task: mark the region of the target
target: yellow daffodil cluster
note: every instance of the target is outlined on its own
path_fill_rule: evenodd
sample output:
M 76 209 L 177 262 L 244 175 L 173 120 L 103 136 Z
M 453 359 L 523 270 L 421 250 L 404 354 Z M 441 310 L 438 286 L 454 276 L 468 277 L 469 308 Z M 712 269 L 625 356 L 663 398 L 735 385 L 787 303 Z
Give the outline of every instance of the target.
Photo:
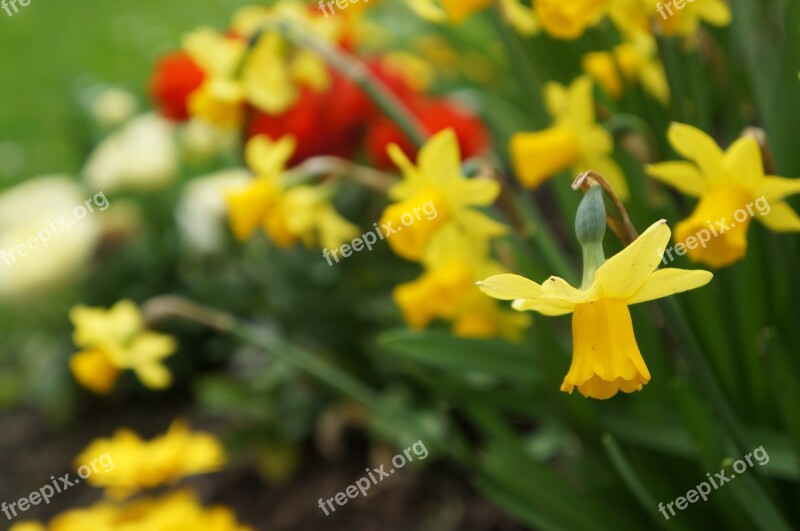
M 163 485 L 172 485 L 184 477 L 212 472 L 222 469 L 226 462 L 224 449 L 214 436 L 206 433 L 192 432 L 183 421 L 175 421 L 166 434 L 147 441 L 131 430 L 121 428 L 111 438 L 94 440 L 76 459 L 76 464 L 86 463 L 95 456 L 108 454 L 114 458 L 114 468 L 109 471 L 89 476 L 88 481 L 93 487 L 104 488 L 107 498 L 118 500 L 129 497 L 143 490 L 154 488 Z
M 11 527 L 10 531 L 209 531 L 253 531 L 253 528 L 237 523 L 236 517 L 231 510 L 223 506 L 203 507 L 195 494 L 188 491 L 179 491 L 159 498 L 142 498 L 128 504 L 120 505 L 102 502 L 87 508 L 69 510 L 57 516 L 47 525 L 35 522 L 18 523 Z
M 540 29 L 556 39 L 571 40 L 581 37 L 585 31 L 608 17 L 625 33 L 648 33 L 655 31 L 665 35 L 678 35 L 689 38 L 696 33 L 701 23 L 705 22 L 716 26 L 725 26 L 730 23 L 731 17 L 730 9 L 724 0 L 702 0 L 694 2 L 680 2 L 681 7 L 673 6 L 670 0 L 658 3 L 648 0 L 532 0 L 526 3 L 515 0 L 501 0 L 497 5 L 511 25 L 521 34 L 536 34 Z M 475 13 L 491 7 L 495 3 L 489 0 L 406 0 L 411 9 L 425 19 L 436 22 L 460 23 Z
M 291 0 L 281 0 L 271 7 L 249 6 L 240 9 L 233 17 L 230 31 L 224 34 L 208 27 L 201 27 L 184 37 L 183 49 L 205 75 L 201 86 L 191 94 L 187 104 L 190 114 L 222 127 L 234 127 L 241 124 L 246 103 L 268 114 L 279 114 L 291 107 L 299 98 L 301 85 L 321 93 L 329 88 L 330 78 L 324 61 L 316 54 L 307 50 L 295 48 L 277 29 L 278 24 L 290 24 L 304 29 L 323 39 L 334 42 L 341 37 L 345 27 L 341 19 L 314 16 L 302 2 Z M 257 33 L 264 32 L 251 50 L 248 43 Z
M 77 306 L 70 311 L 70 318 L 74 326 L 73 343 L 82 350 L 71 357 L 70 368 L 77 381 L 85 387 L 99 394 L 107 394 L 113 387 L 122 371 L 131 369 L 144 386 L 154 389 L 163 389 L 170 385 L 173 377 L 161 361 L 175 352 L 177 345 L 172 337 L 145 329 L 140 311 L 132 301 L 121 300 L 108 310 Z
M 230 225 L 234 235 L 240 240 L 247 240 L 260 227 L 276 246 L 285 248 L 293 245 L 299 240 L 308 246 L 319 245 L 325 248 L 336 248 L 358 235 L 358 228 L 340 216 L 331 203 L 331 198 L 336 190 L 334 184 L 310 185 L 290 185 L 286 165 L 294 150 L 295 141 L 287 135 L 274 142 L 265 136 L 256 136 L 247 143 L 245 156 L 247 164 L 256 175 L 251 182 L 228 193 L 227 198 Z
M 75 460 L 76 467 L 89 462 L 98 455 L 106 455 L 113 460 L 114 466 L 88 476 L 88 483 L 94 487 L 104 487 L 107 500 L 86 508 L 69 510 L 57 516 L 47 525 L 37 522 L 22 522 L 13 526 L 10 531 L 251 531 L 250 527 L 239 525 L 233 512 L 223 506 L 203 507 L 194 493 L 184 490 L 169 492 L 157 498 L 139 497 L 129 502 L 123 500 L 144 490 L 173 485 L 182 478 L 221 469 L 227 460 L 222 446 L 211 434 L 192 432 L 182 421 L 175 421 L 167 433 L 150 441 L 144 441 L 135 433 L 125 429 L 120 430 L 109 439 L 99 439 L 92 442 Z
M 546 105 L 553 119 L 552 125 L 543 131 L 514 133 L 510 141 L 510 151 L 514 168 L 521 183 L 528 188 L 536 188 L 547 179 L 568 169 L 574 175 L 591 170 L 601 173 L 623 199 L 628 196 L 628 188 L 623 173 L 611 156 L 614 145 L 612 135 L 596 122 L 595 115 L 592 80 L 587 76 L 577 78 L 568 88 L 552 81 L 545 86 Z
M 485 178 L 467 178 L 462 173 L 459 146 L 454 132 L 448 129 L 434 136 L 419 152 L 417 164 L 412 163 L 397 145 L 390 146 L 389 155 L 403 173 L 404 179 L 390 190 L 389 196 L 394 202 L 387 207 L 380 222 L 384 226 L 390 223 L 402 230 L 386 239 L 396 254 L 409 260 L 421 262 L 426 272 L 417 280 L 398 286 L 394 292 L 394 299 L 409 325 L 416 329 L 423 329 L 436 319 L 451 321 L 454 334 L 471 337 L 516 336 L 524 321 L 492 304 L 487 304 L 474 287 L 474 283 L 484 275 L 501 271 L 501 267 L 489 258 L 489 244 L 491 240 L 506 233 L 507 227 L 478 210 L 494 203 L 500 192 L 500 186 L 496 181 Z M 402 217 L 427 204 L 433 205 L 437 216 L 408 225 L 401 224 Z
M 670 93 L 665 71 L 658 57 L 656 42 L 653 37 L 645 33 L 640 33 L 609 51 L 590 52 L 583 57 L 582 62 L 583 70 L 611 96 L 616 99 L 621 98 L 626 83 L 638 82 L 656 100 L 665 105 L 669 102 Z
M 750 136 L 741 137 L 724 153 L 715 140 L 700 130 L 688 125 L 673 123 L 667 133 L 674 150 L 690 161 L 665 162 L 648 166 L 649 175 L 687 195 L 700 199 L 693 213 L 676 226 L 675 240 L 682 243 L 701 232 L 713 229 L 714 235 L 705 245 L 688 247 L 687 254 L 693 261 L 704 263 L 715 268 L 725 267 L 741 259 L 746 253 L 748 228 L 753 216 L 768 228 L 779 232 L 800 231 L 800 217 L 784 200 L 787 196 L 800 193 L 800 179 L 789 179 L 773 176 L 765 176 L 761 149 L 756 139 Z M 752 207 L 759 200 L 768 208 L 760 207 L 757 216 Z

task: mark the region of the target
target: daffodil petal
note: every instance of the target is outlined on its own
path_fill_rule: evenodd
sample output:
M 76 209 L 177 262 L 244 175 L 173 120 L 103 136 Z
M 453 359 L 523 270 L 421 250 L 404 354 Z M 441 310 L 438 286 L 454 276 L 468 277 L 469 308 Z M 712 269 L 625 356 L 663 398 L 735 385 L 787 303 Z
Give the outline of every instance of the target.
M 755 187 L 763 180 L 764 174 L 761 150 L 755 138 L 747 136 L 737 139 L 728 149 L 723 158 L 723 168 L 726 175 L 729 175 L 732 181 L 740 183 L 747 188 Z
M 781 200 L 788 196 L 800 193 L 800 178 L 792 179 L 773 176 L 767 176 L 756 189 L 754 196 L 759 197 L 763 196 L 768 201 Z
M 595 275 L 595 284 L 601 286 L 605 297 L 626 300 L 636 292 L 658 265 L 669 240 L 671 232 L 664 219 L 653 224 L 630 245 L 604 263 L 597 271 Z
M 461 179 L 460 167 L 461 163 L 459 142 L 453 129 L 447 129 L 440 132 L 433 137 L 420 149 L 418 157 L 418 165 L 421 172 L 428 175 L 436 176 L 438 183 L 457 182 Z
M 539 284 L 522 276 L 513 274 L 502 274 L 492 276 L 477 284 L 482 292 L 491 297 L 501 300 L 528 299 L 537 299 L 541 297 L 542 290 Z
M 153 389 L 162 389 L 166 388 L 171 384 L 172 378 L 171 374 L 166 367 L 159 363 L 147 363 L 134 368 L 135 373 L 144 386 Z
M 550 299 L 573 305 L 581 304 L 589 301 L 593 295 L 592 291 L 582 291 L 572 286 L 562 278 L 553 276 L 546 280 L 542 285 L 542 294 L 545 299 Z
M 478 178 L 466 181 L 463 185 L 461 191 L 460 196 L 464 204 L 480 206 L 492 204 L 500 194 L 500 186 L 498 182 L 492 179 Z
M 678 161 L 679 162 L 666 162 L 648 165 L 646 169 L 649 176 L 687 195 L 695 197 L 699 197 L 705 192 L 707 185 L 702 174 L 694 163 Z
M 572 313 L 576 305 L 553 299 L 516 299 L 512 304 L 512 308 L 518 311 L 535 311 L 546 316 L 558 316 Z
M 767 213 L 757 217 L 758 220 L 770 229 L 777 232 L 785 232 L 800 231 L 800 218 L 793 208 L 783 201 L 770 204 L 771 208 Z
M 722 0 L 707 0 L 697 3 L 693 6 L 700 17 L 713 25 L 722 27 L 730 24 L 732 18 L 732 14 L 728 5 Z
M 245 158 L 250 168 L 259 175 L 275 177 L 281 173 L 295 150 L 296 142 L 294 138 L 290 135 L 283 136 L 278 141 L 273 141 L 264 135 L 260 135 L 253 138 L 248 142 L 245 148 Z
M 630 305 L 665 297 L 704 286 L 712 280 L 714 274 L 703 270 L 685 270 L 673 268 L 657 270 L 649 276 L 641 286 L 626 302 Z
M 672 123 L 668 131 L 668 137 L 671 144 L 679 154 L 696 163 L 705 175 L 714 175 L 719 173 L 724 155 L 714 139 L 698 128 L 680 123 Z

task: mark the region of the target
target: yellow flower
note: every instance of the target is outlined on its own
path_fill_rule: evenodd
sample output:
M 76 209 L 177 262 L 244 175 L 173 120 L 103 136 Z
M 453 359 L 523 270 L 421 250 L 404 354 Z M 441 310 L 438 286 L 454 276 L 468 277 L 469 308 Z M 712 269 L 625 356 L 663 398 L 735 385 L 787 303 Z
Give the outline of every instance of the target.
M 190 114 L 222 127 L 234 127 L 240 123 L 244 107 L 245 94 L 241 84 L 236 78 L 237 70 L 246 50 L 247 45 L 245 41 L 225 36 L 208 27 L 202 27 L 187 35 L 183 41 L 183 48 L 207 75 L 202 86 L 190 95 L 188 103 Z
M 181 478 L 220 470 L 226 462 L 224 449 L 213 435 L 200 432 L 191 432 L 184 422 L 175 421 L 167 433 L 146 442 L 135 433 L 126 429 L 119 429 L 110 439 L 96 439 L 75 460 L 75 467 L 87 465 L 100 456 L 108 455 L 113 464 L 90 475 L 87 480 L 94 487 L 105 488 L 108 498 L 124 499 L 142 490 L 176 483 Z
M 585 290 L 574 288 L 561 278 L 551 277 L 541 285 L 520 276 L 508 274 L 490 277 L 480 284 L 481 290 L 489 296 L 503 300 L 513 300 L 513 308 L 520 311 L 531 310 L 551 316 L 573 313 L 573 361 L 561 387 L 562 391 L 572 393 L 575 387 L 585 396 L 600 399 L 610 398 L 620 391 L 628 393 L 641 389 L 650 379 L 650 374 L 636 343 L 628 306 L 664 297 L 703 286 L 711 280 L 712 274 L 706 271 L 690 271 L 671 268 L 656 270 L 670 236 L 670 230 L 663 220 L 652 225 L 629 246 L 597 268 L 591 285 Z
M 530 323 L 527 317 L 505 311 L 496 303 L 482 296 L 475 286 L 477 280 L 486 276 L 503 272 L 501 266 L 474 253 L 476 247 L 454 235 L 436 240 L 427 250 L 423 263 L 425 271 L 418 279 L 396 286 L 393 297 L 405 320 L 412 329 L 419 330 L 424 329 L 437 319 L 451 322 L 454 335 L 464 337 L 487 338 L 500 335 L 514 340 L 519 338 L 521 330 Z
M 128 300 L 121 300 L 108 310 L 77 306 L 70 311 L 70 318 L 74 326 L 73 341 L 82 350 L 71 357 L 70 367 L 75 377 L 82 385 L 99 394 L 106 394 L 111 390 L 121 371 L 129 369 L 134 371 L 143 385 L 155 389 L 163 389 L 170 385 L 172 378 L 170 372 L 162 363 L 162 359 L 174 353 L 177 347 L 175 340 L 170 336 L 145 330 L 140 312 L 134 303 Z
M 268 234 L 274 244 L 280 247 L 289 247 L 301 239 L 308 247 L 319 243 L 326 248 L 335 248 L 355 237 L 358 228 L 342 218 L 330 203 L 331 188 L 326 185 L 314 187 L 305 185 L 289 186 L 285 178 L 285 167 L 294 150 L 295 143 L 292 137 L 286 136 L 274 142 L 265 136 L 257 136 L 247 143 L 245 156 L 248 164 L 257 176 L 251 182 L 228 193 L 226 197 L 231 228 L 236 238 L 247 240 L 259 226 Z
M 429 21 L 442 23 L 447 22 L 459 24 L 474 14 L 493 5 L 493 0 L 439 0 L 438 4 L 435 0 L 407 0 L 409 7 L 419 16 Z M 500 7 L 505 17 L 519 33 L 527 35 L 535 33 L 539 26 L 532 9 L 521 4 L 516 0 L 500 0 Z
M 147 530 L 170 531 L 254 531 L 251 527 L 239 525 L 231 509 L 221 506 L 204 508 L 193 493 L 186 491 L 179 491 L 159 498 L 146 498 L 137 500 L 128 504 L 118 505 L 101 502 L 87 508 L 69 510 L 55 517 L 48 526 L 36 523 L 21 523 L 12 527 L 11 531 L 139 531 Z
M 599 83 L 608 94 L 618 100 L 622 95 L 624 86 L 619 73 L 629 82 L 638 80 L 645 89 L 662 104 L 667 104 L 670 98 L 668 83 L 663 66 L 658 58 L 655 41 L 650 35 L 641 34 L 633 41 L 624 43 L 614 48 L 611 52 L 603 51 L 586 53 L 582 60 L 583 70 Z
M 504 234 L 507 227 L 480 212 L 475 208 L 491 205 L 498 196 L 500 189 L 498 182 L 488 179 L 468 179 L 462 175 L 460 154 L 457 137 L 451 128 L 434 136 L 419 152 L 417 167 L 412 163 L 398 146 L 393 144 L 388 149 L 389 155 L 397 166 L 403 171 L 404 179 L 390 190 L 389 197 L 396 202 L 386 208 L 380 222 L 383 226 L 396 232 L 387 235 L 387 241 L 397 254 L 409 260 L 420 260 L 429 244 L 435 239 L 451 233 L 459 234 L 474 240 L 482 247 L 490 238 Z
M 554 37 L 562 39 L 575 39 L 581 36 L 588 26 L 595 24 L 604 15 L 610 0 L 534 0 L 533 2 L 536 14 L 542 26 L 547 33 Z
M 717 26 L 726 26 L 730 24 L 732 17 L 730 9 L 724 0 L 697 0 L 693 2 L 685 2 L 683 8 L 679 9 L 675 7 L 674 2 L 664 2 L 663 6 L 660 2 L 657 6 L 658 15 L 655 16 L 655 20 L 663 30 L 666 35 L 680 35 L 686 37 L 694 35 L 697 31 L 702 21 Z M 652 2 L 649 6 L 652 10 Z
M 668 132 L 670 143 L 678 153 L 693 162 L 666 162 L 647 166 L 648 174 L 685 194 L 701 199 L 691 216 L 677 225 L 675 235 L 677 242 L 687 243 L 687 254 L 694 261 L 701 262 L 716 268 L 727 266 L 741 259 L 746 253 L 748 228 L 753 216 L 770 229 L 779 232 L 800 231 L 800 217 L 784 200 L 787 196 L 800 193 L 800 179 L 789 179 L 764 175 L 761 151 L 756 140 L 751 137 L 740 138 L 724 153 L 713 139 L 697 128 L 673 122 Z M 688 245 L 687 239 L 693 238 L 705 240 L 702 245 Z
M 545 86 L 545 98 L 548 109 L 554 121 L 551 127 L 543 131 L 515 133 L 510 140 L 510 151 L 515 170 L 522 184 L 529 188 L 536 188 L 545 180 L 560 172 L 570 169 L 575 174 L 590 170 L 597 171 L 610 183 L 620 197 L 627 198 L 628 189 L 621 170 L 611 157 L 613 142 L 612 135 L 596 123 L 591 78 L 582 75 L 568 87 L 552 82 Z

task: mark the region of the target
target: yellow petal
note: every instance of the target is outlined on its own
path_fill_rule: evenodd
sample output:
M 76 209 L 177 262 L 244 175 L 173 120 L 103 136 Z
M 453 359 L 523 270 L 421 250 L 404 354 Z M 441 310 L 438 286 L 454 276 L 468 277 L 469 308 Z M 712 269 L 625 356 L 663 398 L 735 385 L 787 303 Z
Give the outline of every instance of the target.
M 151 389 L 165 389 L 171 384 L 172 378 L 171 374 L 165 366 L 159 363 L 149 363 L 137 366 L 133 369 L 142 384 Z
M 500 0 L 500 4 L 506 17 L 514 28 L 522 35 L 534 35 L 540 28 L 538 21 L 532 9 L 523 5 L 517 0 Z
M 294 152 L 296 144 L 295 138 L 290 135 L 286 135 L 275 141 L 264 135 L 259 135 L 248 141 L 245 150 L 245 158 L 249 167 L 256 175 L 263 176 L 276 177 L 281 174 L 284 170 L 288 161 Z
M 701 287 L 709 283 L 713 277 L 711 272 L 700 270 L 686 270 L 669 268 L 656 271 L 650 275 L 636 292 L 627 300 L 627 304 L 631 305 L 664 297 Z
M 771 230 L 778 232 L 800 231 L 800 217 L 791 206 L 784 202 L 778 202 L 770 205 L 772 209 L 756 218 L 762 223 Z
M 110 362 L 105 354 L 98 350 L 85 350 L 73 355 L 69 363 L 70 369 L 77 381 L 83 386 L 98 394 L 107 395 L 118 378 L 120 371 Z
M 605 297 L 626 300 L 638 290 L 647 278 L 657 268 L 669 240 L 671 232 L 664 219 L 653 224 L 630 245 L 609 259 L 596 271 L 594 284 L 602 288 Z
M 553 127 L 540 132 L 528 133 L 517 133 L 512 136 L 510 143 L 510 148 L 513 165 L 521 183 L 528 188 L 536 188 L 546 179 L 571 167 L 578 159 L 580 154 L 577 136 L 567 127 Z
M 491 5 L 492 0 L 441 0 L 442 5 L 449 17 L 453 22 L 458 23 L 464 20 L 476 12 L 481 10 Z
M 556 300 L 566 304 L 573 305 L 581 304 L 591 300 L 596 293 L 595 290 L 583 291 L 572 286 L 563 279 L 559 277 L 551 276 L 542 285 L 542 294 L 545 299 Z
M 432 0 L 407 0 L 407 3 L 413 12 L 414 11 L 419 17 L 432 22 L 444 22 L 448 20 L 448 14 Z
M 528 299 L 537 299 L 541 297 L 541 286 L 535 282 L 519 275 L 511 274 L 500 274 L 488 278 L 482 281 L 477 284 L 482 292 L 491 297 L 501 300 Z
M 476 178 L 465 181 L 460 187 L 459 198 L 463 204 L 475 206 L 482 206 L 491 205 L 496 200 L 500 193 L 501 189 L 500 184 L 496 181 L 492 179 L 482 178 Z
M 773 176 L 767 176 L 754 191 L 754 196 L 761 197 L 763 196 L 766 201 L 774 201 L 783 199 L 788 196 L 800 193 L 800 178 L 791 179 Z
M 706 190 L 707 186 L 703 176 L 698 169 L 693 163 L 678 161 L 680 162 L 666 162 L 649 165 L 645 168 L 649 176 L 662 182 L 689 196 L 698 197 L 702 195 Z
M 761 150 L 755 138 L 747 136 L 737 139 L 729 148 L 725 154 L 723 160 L 723 172 L 733 181 L 748 189 L 754 188 L 764 180 L 764 174 Z
M 568 91 L 568 104 L 569 123 L 575 126 L 581 126 L 595 123 L 595 108 L 593 92 L 593 83 L 591 78 L 587 75 L 582 75 L 574 80 L 570 85 Z
M 602 299 L 576 306 L 572 321 L 573 337 L 573 357 L 571 365 L 560 390 L 571 393 L 576 386 L 584 396 L 599 399 L 608 399 L 620 391 L 628 393 L 642 389 L 643 385 L 648 383 L 651 377 L 637 345 L 628 308 L 624 301 L 613 299 Z
M 732 19 L 732 15 L 729 7 L 724 0 L 706 0 L 697 2 L 692 6 L 699 16 L 701 18 L 713 25 L 720 26 L 726 26 L 730 24 Z
M 426 176 L 434 176 L 436 182 L 441 184 L 457 182 L 462 178 L 460 169 L 461 165 L 460 149 L 454 129 L 450 128 L 436 134 L 420 149 L 418 157 L 418 164 L 420 172 Z
M 720 174 L 723 157 L 723 153 L 713 138 L 699 129 L 689 125 L 678 123 L 672 123 L 668 131 L 668 137 L 671 144 L 676 151 L 684 157 L 696 163 L 707 177 Z

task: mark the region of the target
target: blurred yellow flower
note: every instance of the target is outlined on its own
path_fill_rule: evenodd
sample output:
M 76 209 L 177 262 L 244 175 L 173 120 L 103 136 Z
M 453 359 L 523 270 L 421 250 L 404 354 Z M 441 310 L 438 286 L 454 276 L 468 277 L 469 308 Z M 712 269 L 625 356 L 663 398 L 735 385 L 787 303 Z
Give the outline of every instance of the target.
M 502 300 L 513 300 L 513 308 L 519 311 L 530 310 L 551 316 L 573 313 L 573 360 L 569 371 L 561 387 L 562 391 L 572 393 L 575 387 L 585 396 L 600 399 L 610 398 L 620 391 L 628 393 L 639 390 L 650 381 L 650 374 L 638 348 L 628 306 L 701 287 L 712 279 L 712 274 L 706 271 L 690 271 L 671 268 L 656 270 L 670 237 L 670 230 L 663 220 L 652 225 L 630 245 L 601 265 L 596 271 L 590 286 L 584 290 L 575 288 L 559 277 L 551 277 L 541 285 L 520 276 L 507 274 L 490 277 L 480 284 L 481 290 L 489 296 Z
M 611 51 L 588 52 L 582 59 L 583 70 L 593 78 L 609 95 L 618 100 L 623 94 L 624 84 L 619 74 L 621 73 L 626 81 L 631 82 L 638 80 L 649 93 L 662 104 L 667 104 L 670 96 L 668 83 L 663 66 L 658 57 L 655 40 L 651 36 L 642 33 L 636 39 L 617 46 Z
M 429 244 L 437 238 L 453 233 L 476 240 L 481 247 L 488 239 L 504 234 L 508 228 L 479 211 L 475 208 L 491 205 L 500 194 L 500 186 L 495 180 L 481 178 L 469 179 L 462 175 L 459 145 L 454 130 L 448 129 L 434 136 L 419 152 L 417 167 L 409 160 L 399 146 L 392 144 L 387 151 L 396 165 L 403 171 L 404 179 L 390 190 L 389 197 L 396 202 L 387 207 L 380 222 L 383 226 L 390 223 L 398 230 L 387 240 L 395 253 L 409 260 L 420 260 Z M 410 225 L 401 224 L 402 215 L 410 215 L 424 207 L 433 214 Z
M 106 394 L 111 390 L 121 371 L 129 369 L 134 371 L 143 385 L 155 389 L 163 389 L 170 385 L 172 377 L 168 369 L 162 364 L 162 360 L 174 353 L 177 347 L 175 340 L 170 336 L 145 330 L 140 311 L 132 301 L 122 300 L 109 309 L 75 306 L 68 314 L 74 326 L 73 343 L 82 350 L 71 357 L 70 364 L 71 370 L 77 381 L 87 388 L 99 394 Z
M 696 34 L 701 22 L 705 22 L 717 26 L 728 26 L 733 18 L 730 9 L 725 0 L 702 0 L 690 2 L 671 0 L 663 0 L 655 5 L 658 14 L 655 18 L 656 23 L 661 27 L 666 35 L 680 35 L 686 37 Z M 674 4 L 679 2 L 684 6 L 679 8 Z M 648 6 L 652 10 L 652 3 L 648 1 Z
M 599 21 L 605 13 L 611 0 L 533 0 L 536 15 L 545 31 L 551 36 L 562 39 L 575 39 L 581 36 L 587 27 Z
M 628 188 L 621 169 L 611 157 L 613 149 L 613 137 L 601 126 L 596 123 L 591 79 L 587 76 L 581 76 L 568 87 L 552 82 L 545 85 L 545 98 L 548 109 L 554 120 L 550 128 L 536 132 L 522 132 L 514 134 L 510 141 L 510 152 L 515 170 L 522 184 L 529 188 L 536 188 L 544 181 L 560 172 L 570 169 L 575 174 L 591 170 L 598 172 L 610 183 L 618 195 L 623 199 L 628 196 Z
M 173 484 L 184 477 L 202 474 L 219 470 L 225 465 L 226 459 L 223 447 L 213 435 L 200 432 L 191 432 L 183 421 L 175 421 L 166 434 L 155 438 L 149 441 L 145 441 L 132 431 L 125 429 L 117 430 L 111 438 L 94 440 L 75 460 L 76 466 L 83 465 L 99 455 L 108 454 L 113 460 L 113 468 L 93 474 L 86 479 L 92 486 L 106 489 L 106 496 L 115 499 L 124 499 L 143 490 Z
M 673 122 L 668 132 L 670 143 L 677 152 L 692 162 L 667 162 L 650 165 L 646 168 L 650 176 L 686 194 L 701 199 L 692 215 L 676 226 L 675 237 L 679 243 L 709 228 L 716 234 L 706 245 L 688 247 L 687 254 L 693 260 L 718 268 L 732 264 L 745 256 L 747 247 L 747 231 L 753 216 L 770 229 L 779 232 L 800 231 L 800 217 L 784 200 L 787 196 L 800 193 L 800 179 L 789 179 L 765 175 L 760 147 L 753 137 L 741 137 L 724 153 L 713 139 L 698 128 Z M 755 204 L 757 211 L 752 211 Z
M 55 517 L 48 526 L 36 523 L 21 523 L 13 525 L 10 531 L 178 531 L 253 531 L 253 528 L 238 524 L 232 510 L 222 506 L 204 508 L 193 493 L 186 491 L 179 491 L 157 498 L 148 498 L 137 500 L 128 504 L 118 505 L 102 502 L 85 509 L 75 509 L 67 511 Z
M 201 27 L 186 36 L 183 42 L 183 48 L 200 68 L 205 72 L 205 82 L 190 96 L 188 104 L 190 114 L 222 127 L 235 127 L 240 123 L 244 107 L 245 93 L 240 81 L 236 78 L 238 68 L 247 48 L 247 41 L 226 36 L 209 27 Z
M 292 137 L 286 136 L 274 142 L 264 135 L 253 138 L 247 143 L 245 157 L 249 167 L 255 172 L 256 178 L 246 185 L 234 189 L 227 194 L 228 214 L 232 231 L 239 240 L 247 240 L 259 226 L 268 234 L 273 243 L 280 247 L 289 247 L 301 239 L 307 247 L 318 244 L 326 248 L 337 248 L 343 243 L 352 239 L 358 234 L 358 228 L 346 220 L 338 213 L 330 202 L 332 190 L 328 185 L 314 186 L 305 185 L 289 186 L 285 178 L 285 167 L 294 150 L 295 142 Z
M 506 311 L 493 301 L 481 295 L 475 287 L 476 281 L 488 275 L 503 273 L 502 267 L 476 253 L 474 246 L 458 238 L 440 238 L 429 247 L 423 261 L 425 272 L 416 280 L 396 286 L 393 297 L 405 320 L 412 329 L 424 329 L 438 318 L 452 323 L 452 330 L 455 335 L 465 337 L 487 338 L 501 335 L 510 339 L 518 339 L 523 328 L 529 324 L 527 316 Z
M 408 5 L 416 14 L 425 19 L 434 22 L 449 22 L 457 24 L 462 22 L 477 12 L 492 6 L 494 0 L 433 0 L 407 0 Z M 499 7 L 508 21 L 519 33 L 528 35 L 536 32 L 539 26 L 532 9 L 523 5 L 517 0 L 500 0 Z

